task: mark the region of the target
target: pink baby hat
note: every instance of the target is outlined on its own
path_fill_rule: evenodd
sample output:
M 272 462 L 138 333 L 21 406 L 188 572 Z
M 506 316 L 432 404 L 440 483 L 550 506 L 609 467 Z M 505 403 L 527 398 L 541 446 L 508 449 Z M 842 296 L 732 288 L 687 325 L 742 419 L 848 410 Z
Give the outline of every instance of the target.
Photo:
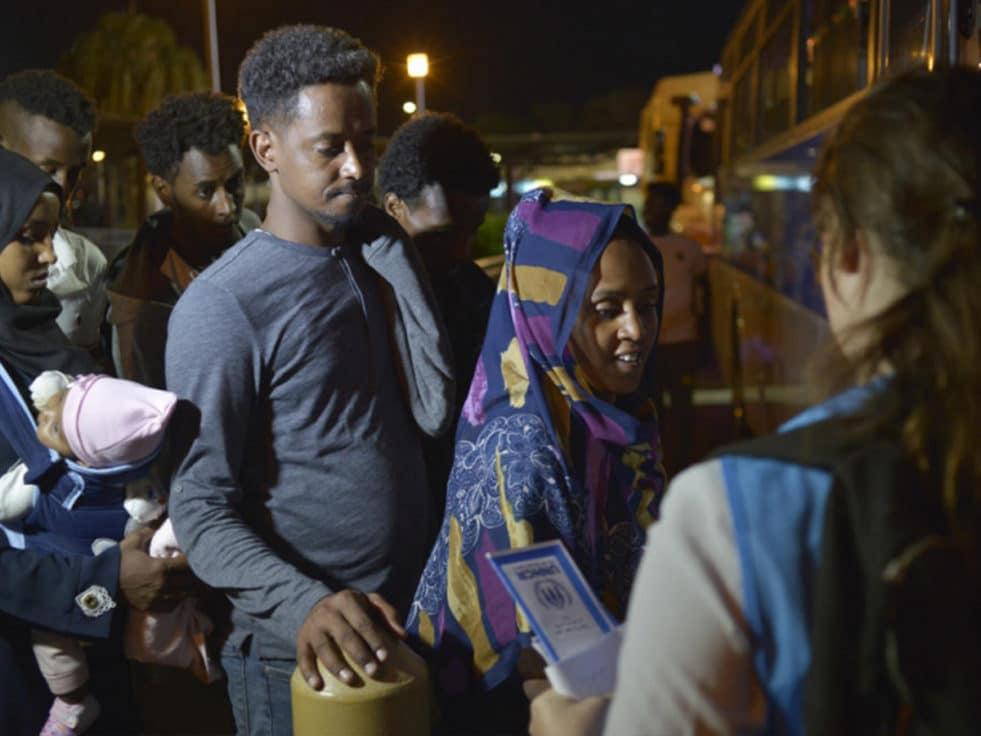
M 84 375 L 76 378 L 69 388 L 63 405 L 62 428 L 68 444 L 81 462 L 96 468 L 138 462 L 150 456 L 160 445 L 177 401 L 176 395 L 170 392 L 153 389 L 131 381 L 112 378 L 105 375 Z

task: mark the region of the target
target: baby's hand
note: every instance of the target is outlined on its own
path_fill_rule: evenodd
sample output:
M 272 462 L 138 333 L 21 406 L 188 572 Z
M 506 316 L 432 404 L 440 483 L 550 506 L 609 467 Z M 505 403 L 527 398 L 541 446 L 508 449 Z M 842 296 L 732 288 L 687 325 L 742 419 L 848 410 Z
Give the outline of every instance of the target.
M 123 504 L 125 509 L 131 517 L 126 529 L 127 533 L 141 527 L 149 525 L 161 517 L 165 509 L 165 505 L 158 499 L 155 486 L 150 478 L 143 478 L 126 484 L 126 498 Z
M 126 533 L 148 525 L 162 515 L 165 509 L 163 505 L 154 499 L 140 498 L 128 498 L 123 503 L 124 508 L 129 514 L 131 518 L 127 524 L 126 529 Z

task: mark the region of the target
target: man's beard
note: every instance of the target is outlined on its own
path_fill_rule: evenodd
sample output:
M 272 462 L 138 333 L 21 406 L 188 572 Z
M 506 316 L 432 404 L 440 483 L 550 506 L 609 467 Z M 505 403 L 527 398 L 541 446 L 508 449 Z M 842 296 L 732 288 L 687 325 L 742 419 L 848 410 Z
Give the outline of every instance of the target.
M 360 195 L 356 205 L 351 208 L 348 212 L 342 215 L 333 215 L 318 211 L 314 213 L 318 221 L 323 225 L 333 228 L 343 229 L 349 226 L 357 220 L 367 205 L 367 198 Z

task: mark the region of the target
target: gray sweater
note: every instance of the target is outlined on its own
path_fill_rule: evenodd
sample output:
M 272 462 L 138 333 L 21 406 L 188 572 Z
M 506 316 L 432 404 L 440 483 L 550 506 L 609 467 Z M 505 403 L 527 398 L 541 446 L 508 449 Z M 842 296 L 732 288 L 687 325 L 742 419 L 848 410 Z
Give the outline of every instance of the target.
M 284 241 L 260 230 L 253 231 L 200 275 L 179 300 L 170 319 L 166 358 L 167 387 L 200 409 L 200 431 L 189 415 L 176 419 L 176 436 L 192 440 L 172 480 L 169 507 L 176 533 L 198 577 L 226 594 L 232 603 L 231 645 L 251 635 L 262 657 L 294 657 L 297 632 L 314 604 L 325 595 L 348 587 L 381 593 L 404 614 L 412 598 L 428 550 L 423 547 L 430 508 L 416 424 L 431 435 L 446 429 L 451 419 L 453 388 L 450 351 L 415 249 L 376 212 L 370 212 L 372 234 L 351 234 L 342 248 L 319 248 Z M 397 310 L 387 320 L 385 310 L 379 274 L 388 284 Z M 392 344 L 397 345 L 403 381 L 393 360 Z M 388 325 L 396 324 L 395 340 Z

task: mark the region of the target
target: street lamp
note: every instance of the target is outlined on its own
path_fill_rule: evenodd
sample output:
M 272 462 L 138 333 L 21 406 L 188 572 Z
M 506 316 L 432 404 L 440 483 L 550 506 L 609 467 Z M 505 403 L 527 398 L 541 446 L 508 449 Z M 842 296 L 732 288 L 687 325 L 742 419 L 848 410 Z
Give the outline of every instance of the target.
M 205 41 L 212 91 L 217 93 L 221 91 L 217 26 L 217 17 L 215 0 L 202 0 L 202 7 L 204 19 Z
M 408 115 L 414 115 L 417 111 L 417 106 L 415 102 L 409 101 L 403 102 L 402 108 L 403 112 Z
M 416 87 L 416 106 L 419 113 L 425 112 L 426 108 L 425 99 L 425 78 L 428 74 L 429 70 L 429 63 L 427 54 L 423 53 L 414 53 L 407 56 L 407 68 L 409 77 L 415 79 Z

